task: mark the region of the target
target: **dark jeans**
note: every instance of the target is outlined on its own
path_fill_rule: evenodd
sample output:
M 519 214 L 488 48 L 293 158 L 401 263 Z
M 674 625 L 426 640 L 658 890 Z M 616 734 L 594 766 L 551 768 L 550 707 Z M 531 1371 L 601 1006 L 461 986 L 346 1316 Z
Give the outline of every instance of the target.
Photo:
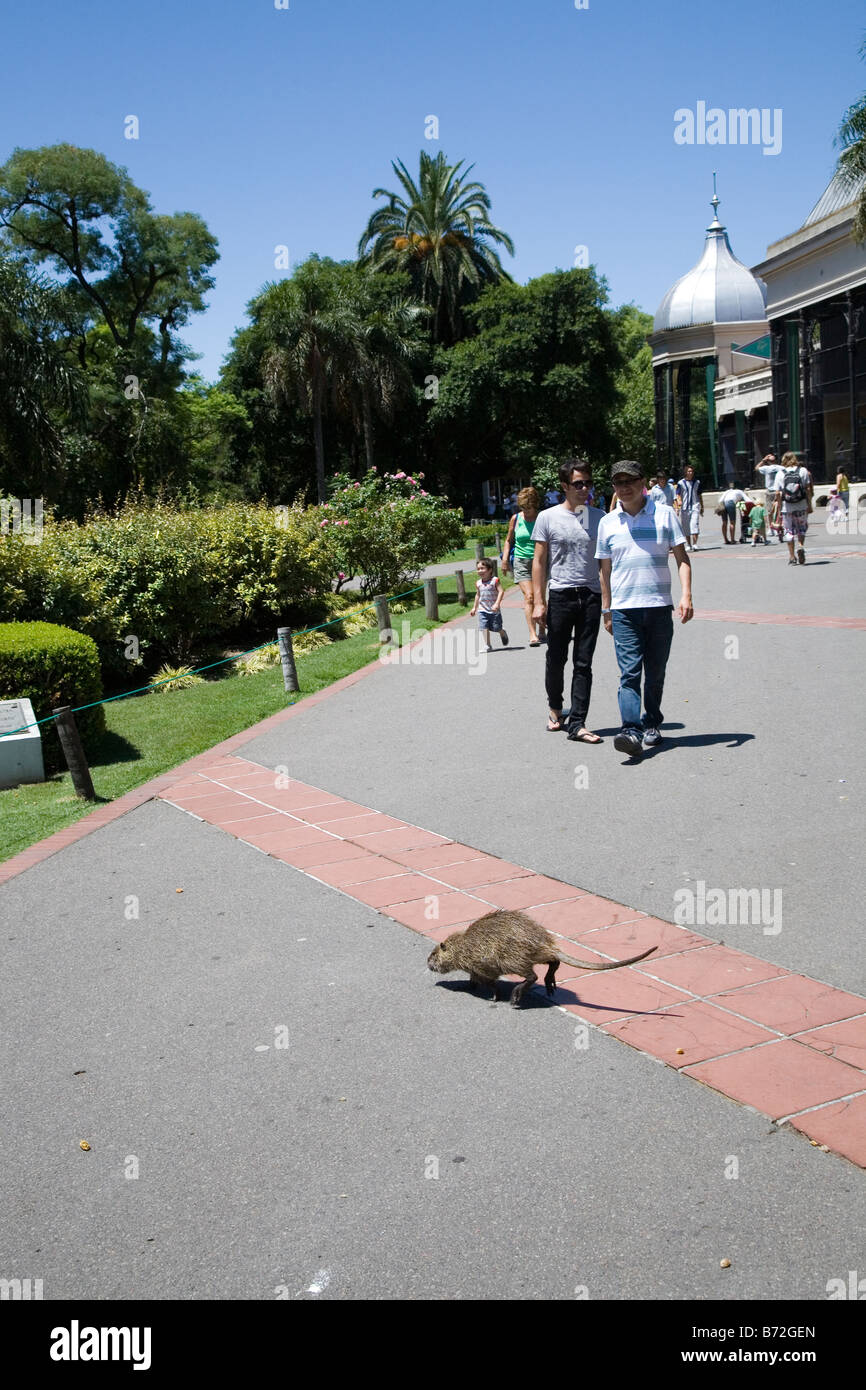
M 648 607 L 612 611 L 614 647 L 621 676 L 618 698 L 623 730 L 641 729 L 641 675 L 644 677 L 644 728 L 660 728 L 663 721 L 661 706 L 666 667 L 673 636 L 673 607 Z
M 577 588 L 550 590 L 548 598 L 547 625 L 546 688 L 550 710 L 563 709 L 564 670 L 568 655 L 569 642 L 574 639 L 571 701 L 570 728 L 578 729 L 584 726 L 588 713 L 592 682 L 591 665 L 599 629 L 601 613 L 601 596 L 587 586 Z

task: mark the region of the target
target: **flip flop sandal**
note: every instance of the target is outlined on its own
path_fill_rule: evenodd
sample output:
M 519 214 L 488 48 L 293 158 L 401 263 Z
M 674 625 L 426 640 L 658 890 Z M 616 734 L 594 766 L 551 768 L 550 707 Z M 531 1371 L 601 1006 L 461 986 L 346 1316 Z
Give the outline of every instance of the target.
M 555 732 L 564 731 L 565 726 L 561 721 L 561 716 L 556 718 L 555 723 L 553 716 L 549 715 L 547 723 L 547 732 Z

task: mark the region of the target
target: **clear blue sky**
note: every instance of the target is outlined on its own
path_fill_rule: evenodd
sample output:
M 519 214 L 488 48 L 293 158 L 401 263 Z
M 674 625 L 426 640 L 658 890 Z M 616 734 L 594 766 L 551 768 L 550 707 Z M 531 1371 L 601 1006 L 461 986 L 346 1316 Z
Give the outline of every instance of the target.
M 215 380 L 233 331 L 245 322 L 245 305 L 264 283 L 286 273 L 274 269 L 274 246 L 286 243 L 293 265 L 313 251 L 339 259 L 354 257 L 376 186 L 397 187 L 389 162 L 398 157 L 416 171 L 420 148 L 470 162 L 492 199 L 492 220 L 513 237 L 517 255 L 503 262 L 518 281 L 572 265 L 578 243 L 608 281 L 613 304 L 631 301 L 653 313 L 667 288 L 698 259 L 711 212 L 712 170 L 717 169 L 722 216 L 736 256 L 751 266 L 764 257 L 767 245 L 800 225 L 833 172 L 833 138 L 844 110 L 866 88 L 866 66 L 856 54 L 866 28 L 863 0 L 728 0 L 725 4 L 678 0 L 589 0 L 589 9 L 575 10 L 574 0 L 438 0 L 428 7 L 395 0 L 292 0 L 284 11 L 269 0 L 101 0 L 13 5 L 3 9 L 4 79 L 0 93 L 1 161 L 15 148 L 67 142 L 101 151 L 148 191 L 156 212 L 195 211 L 219 238 L 221 256 L 207 310 L 188 325 L 185 339 L 202 357 L 197 370 Z M 758 145 L 679 145 L 674 142 L 674 111 L 710 107 L 782 108 L 782 153 L 768 157 Z M 139 116 L 140 139 L 124 139 L 124 117 Z M 424 121 L 438 115 L 440 140 L 425 140 Z

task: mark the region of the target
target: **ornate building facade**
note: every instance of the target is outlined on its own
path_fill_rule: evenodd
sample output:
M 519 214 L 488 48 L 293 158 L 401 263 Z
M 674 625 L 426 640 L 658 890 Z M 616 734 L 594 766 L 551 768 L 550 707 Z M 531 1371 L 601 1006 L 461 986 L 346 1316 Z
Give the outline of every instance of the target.
M 843 464 L 852 480 L 866 474 L 866 247 L 855 244 L 851 231 L 859 190 L 836 176 L 798 230 L 768 247 L 768 258 L 750 270 L 734 256 L 717 212 L 718 197 L 700 261 L 665 294 L 648 340 L 652 348 L 655 391 L 656 451 L 660 466 L 679 476 L 686 461 L 705 462 L 714 484 L 755 482 L 755 465 L 770 447 L 779 456 L 788 449 L 800 453 L 817 481 L 829 480 Z M 695 411 L 695 391 L 706 399 Z M 693 427 L 700 416 L 701 438 Z

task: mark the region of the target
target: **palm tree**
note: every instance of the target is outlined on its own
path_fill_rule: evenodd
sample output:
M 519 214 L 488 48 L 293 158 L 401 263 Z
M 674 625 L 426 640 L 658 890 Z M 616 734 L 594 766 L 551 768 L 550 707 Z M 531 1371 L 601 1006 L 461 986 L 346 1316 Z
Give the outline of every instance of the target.
M 347 400 L 356 368 L 357 346 L 361 333 L 356 303 L 345 288 L 344 268 L 313 255 L 287 280 L 267 285 L 250 308 L 270 344 L 263 358 L 264 383 L 275 399 L 296 396 L 303 411 L 313 417 L 313 425 L 318 502 L 326 501 L 323 429 L 322 421 L 329 399 L 337 409 Z
M 853 192 L 859 193 L 859 204 L 852 231 L 855 241 L 866 242 L 866 93 L 846 113 L 834 143 L 842 149 L 836 168 L 851 186 Z M 861 57 L 866 58 L 866 39 L 859 49 Z
M 489 222 L 490 200 L 481 183 L 463 181 L 474 165 L 460 175 L 464 160 L 450 167 L 441 151 L 434 159 L 421 150 L 418 184 L 413 181 L 401 160 L 391 164 L 406 196 L 381 188 L 374 189 L 373 198 L 385 197 L 389 202 L 372 213 L 358 247 L 359 265 L 376 270 L 408 270 L 417 296 L 433 310 L 432 331 L 434 341 L 451 344 L 466 334 L 462 308 L 477 297 L 484 285 L 510 279 L 490 243 L 502 245 L 512 256 L 515 250 L 509 236 Z
M 400 398 L 409 394 L 413 386 L 411 368 L 423 347 L 418 326 L 429 311 L 410 298 L 397 298 L 384 305 L 372 304 L 362 282 L 359 288 L 359 337 L 356 344 L 357 362 L 357 392 L 360 402 L 367 468 L 372 468 L 374 460 L 373 452 L 374 412 L 387 422 L 392 420 L 395 406 Z

